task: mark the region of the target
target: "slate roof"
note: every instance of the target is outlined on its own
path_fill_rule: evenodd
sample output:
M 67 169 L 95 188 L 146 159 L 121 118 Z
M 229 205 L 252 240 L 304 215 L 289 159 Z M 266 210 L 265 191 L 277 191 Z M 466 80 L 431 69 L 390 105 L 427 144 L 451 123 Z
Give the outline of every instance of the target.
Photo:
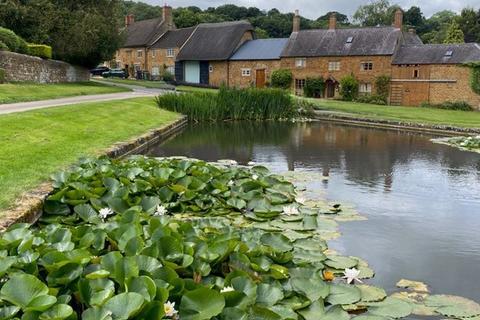
M 432 44 L 416 46 L 401 46 L 394 58 L 392 63 L 396 65 L 401 64 L 458 64 L 472 62 L 480 62 L 480 45 L 475 43 L 469 43 L 465 44 Z M 451 55 L 447 55 L 447 52 L 451 53 Z
M 164 23 L 163 18 L 155 18 L 152 19 L 135 22 L 127 27 L 124 31 L 126 34 L 126 40 L 122 47 L 142 47 L 149 46 L 168 30 L 167 25 Z
M 229 59 L 238 46 L 242 37 L 245 32 L 254 30 L 251 24 L 245 21 L 237 21 L 235 22 L 228 22 L 201 24 L 197 26 L 190 37 L 181 49 L 177 57 L 178 61 L 192 60 L 199 61 L 212 61 L 225 60 Z
M 422 43 L 418 36 L 414 34 L 409 34 L 393 27 L 371 27 L 367 28 L 353 28 L 329 30 L 327 29 L 305 30 L 292 33 L 285 49 L 282 54 L 283 57 L 303 57 L 326 56 L 356 56 L 393 55 L 398 44 L 407 41 L 411 44 L 414 43 Z M 352 38 L 351 43 L 347 43 L 348 38 Z
M 248 41 L 243 44 L 234 54 L 229 60 L 279 60 L 282 52 L 288 42 L 288 38 L 278 38 L 274 39 L 261 39 Z
M 195 27 L 191 27 L 189 28 L 185 28 L 167 31 L 164 36 L 163 36 L 156 42 L 152 46 L 152 48 L 157 49 L 179 48 L 185 43 L 195 29 Z

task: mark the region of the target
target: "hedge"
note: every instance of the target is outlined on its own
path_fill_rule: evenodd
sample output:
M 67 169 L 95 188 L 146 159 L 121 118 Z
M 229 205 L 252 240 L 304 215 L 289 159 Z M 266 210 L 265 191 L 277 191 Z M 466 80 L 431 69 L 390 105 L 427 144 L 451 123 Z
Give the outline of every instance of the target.
M 0 41 L 0 51 L 9 51 L 9 48 L 8 47 L 4 42 Z
M 46 59 L 51 59 L 52 57 L 52 49 L 50 46 L 37 44 L 28 44 L 28 53 L 33 56 L 35 56 Z
M 272 71 L 271 82 L 272 87 L 285 89 L 289 89 L 291 85 L 293 78 L 293 76 L 291 71 L 287 69 L 282 69 L 278 70 Z
M 27 44 L 22 38 L 18 36 L 12 31 L 8 29 L 0 27 L 0 42 L 3 42 L 9 50 L 14 52 L 21 53 L 28 53 L 28 49 Z

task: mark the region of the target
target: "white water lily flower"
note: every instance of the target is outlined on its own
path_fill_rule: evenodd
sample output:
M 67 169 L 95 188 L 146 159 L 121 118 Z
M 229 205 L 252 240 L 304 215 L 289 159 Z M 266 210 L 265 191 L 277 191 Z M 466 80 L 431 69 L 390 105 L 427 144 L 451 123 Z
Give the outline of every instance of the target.
M 301 204 L 305 204 L 306 200 L 304 197 L 297 197 L 296 200 L 296 202 Z
M 219 292 L 224 293 L 230 292 L 234 291 L 234 288 L 230 286 L 226 287 L 225 287 Z
M 257 164 L 253 161 L 251 161 L 246 164 L 249 166 L 254 166 Z
M 108 208 L 102 208 L 99 212 L 99 214 L 100 218 L 104 220 L 105 219 L 110 215 L 113 215 L 114 213 L 112 209 Z
M 253 176 L 252 174 L 252 179 L 254 180 L 258 180 L 259 176 L 258 178 L 258 175 L 254 174 Z
M 284 207 L 283 208 L 283 212 L 287 215 L 298 215 L 299 213 L 299 211 L 297 207 L 291 206 L 286 206 Z
M 355 268 L 349 269 L 350 268 L 346 268 L 344 272 L 344 277 L 342 278 L 346 279 L 348 284 L 353 283 L 351 282 L 357 281 L 360 283 L 364 283 L 358 278 L 360 274 L 360 271 Z
M 154 214 L 154 216 L 162 216 L 166 214 L 167 213 L 167 209 L 163 206 L 162 205 L 158 205 Z
M 165 316 L 169 317 L 173 317 L 177 315 L 178 311 L 175 308 L 175 302 L 172 302 L 168 301 L 164 304 L 164 308 Z
M 231 180 L 228 182 L 228 186 L 233 186 L 234 185 L 234 181 L 232 180 Z

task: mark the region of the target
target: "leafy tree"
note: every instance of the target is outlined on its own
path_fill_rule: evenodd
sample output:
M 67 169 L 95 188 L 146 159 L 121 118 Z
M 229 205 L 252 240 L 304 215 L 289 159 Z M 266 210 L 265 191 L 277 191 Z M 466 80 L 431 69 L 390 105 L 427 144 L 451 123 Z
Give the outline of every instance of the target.
M 426 20 L 426 32 L 420 36 L 425 43 L 444 43 L 447 33 L 447 31 L 451 23 L 451 21 L 455 19 L 457 15 L 453 12 L 448 10 L 444 10 L 436 13 Z
M 311 23 L 311 27 L 316 28 L 327 28 L 331 14 L 335 13 L 336 14 L 337 22 L 337 26 L 341 27 L 344 26 L 349 26 L 350 24 L 349 20 L 347 15 L 332 11 L 320 17 L 316 20 Z
M 448 44 L 463 43 L 464 43 L 464 34 L 459 25 L 455 20 L 453 20 L 449 27 L 447 31 L 446 37 L 444 41 L 444 43 Z
M 285 89 L 289 89 L 293 80 L 293 76 L 291 71 L 287 69 L 280 69 L 272 72 L 271 79 L 271 83 L 272 87 Z
M 162 15 L 162 7 L 158 6 L 153 6 L 142 2 L 130 1 L 122 1 L 122 10 L 121 8 L 122 15 L 121 19 L 123 24 L 123 17 L 128 14 L 132 14 L 135 16 L 135 20 L 138 21 L 156 18 Z
M 419 35 L 423 34 L 428 31 L 427 30 L 428 26 L 426 24 L 426 19 L 423 14 L 420 8 L 415 6 L 413 6 L 404 12 L 404 23 L 407 27 L 412 28 L 414 28 Z
M 269 36 L 268 32 L 258 27 L 256 28 L 255 29 L 255 33 L 257 38 L 260 39 L 264 39 L 269 38 Z
M 480 42 L 480 10 L 476 12 L 473 8 L 466 8 L 461 11 L 461 15 L 459 16 L 457 20 L 464 34 L 464 41 L 468 43 L 469 42 Z
M 359 83 L 357 79 L 352 75 L 347 75 L 349 76 L 346 76 L 340 80 L 340 93 L 342 97 L 343 100 L 349 101 L 353 101 L 358 95 L 359 87 Z
M 392 23 L 394 14 L 397 8 L 400 8 L 396 5 L 392 6 L 388 0 L 378 0 L 369 4 L 360 6 L 354 14 L 353 17 L 355 21 L 363 26 L 391 25 Z

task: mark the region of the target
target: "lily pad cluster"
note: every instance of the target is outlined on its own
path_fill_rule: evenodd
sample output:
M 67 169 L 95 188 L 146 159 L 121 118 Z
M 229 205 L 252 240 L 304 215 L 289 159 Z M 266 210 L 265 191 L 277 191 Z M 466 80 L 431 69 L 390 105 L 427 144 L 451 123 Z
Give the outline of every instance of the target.
M 464 150 L 469 151 L 480 152 L 480 135 L 477 136 L 463 137 L 445 138 L 435 139 L 431 140 L 436 143 L 444 144 Z
M 42 219 L 36 225 L 18 224 L 11 226 L 0 239 L 0 319 L 49 320 L 180 319 L 184 320 L 229 319 L 353 319 L 376 320 L 406 317 L 415 311 L 415 302 L 388 295 L 383 289 L 358 283 L 375 275 L 366 262 L 356 257 L 339 256 L 328 250 L 326 240 L 335 229 L 335 222 L 328 217 L 338 213 L 339 207 L 325 211 L 297 203 L 294 185 L 262 167 L 245 168 L 228 163 L 220 166 L 189 159 L 156 159 L 136 157 L 121 161 L 105 159 L 85 160 L 77 168 L 54 176 L 55 189 L 46 202 Z M 446 296 L 429 296 L 427 303 L 435 313 L 461 319 L 480 315 L 474 302 L 461 298 L 451 300 Z M 342 279 L 346 268 L 353 279 Z

